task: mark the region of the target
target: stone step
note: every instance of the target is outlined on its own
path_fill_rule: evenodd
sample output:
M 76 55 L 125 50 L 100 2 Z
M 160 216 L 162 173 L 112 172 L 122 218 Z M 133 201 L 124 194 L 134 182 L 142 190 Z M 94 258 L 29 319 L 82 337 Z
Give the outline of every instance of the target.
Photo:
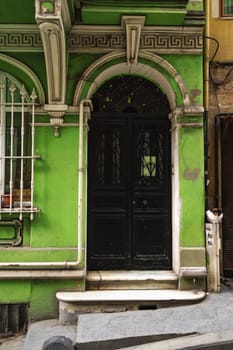
M 114 271 L 89 271 L 87 274 L 87 289 L 92 290 L 99 290 L 136 289 L 136 290 L 141 289 L 177 289 L 178 284 L 178 280 L 177 276 L 174 272 L 170 271 L 133 271 L 118 270 Z
M 72 324 L 76 322 L 79 314 L 83 313 L 108 312 L 117 312 L 124 311 L 156 309 L 158 308 L 191 303 L 199 301 L 205 297 L 205 291 L 189 291 L 171 290 L 167 290 L 108 290 L 94 291 L 72 292 L 59 292 L 55 295 L 59 301 L 59 321 L 63 324 Z

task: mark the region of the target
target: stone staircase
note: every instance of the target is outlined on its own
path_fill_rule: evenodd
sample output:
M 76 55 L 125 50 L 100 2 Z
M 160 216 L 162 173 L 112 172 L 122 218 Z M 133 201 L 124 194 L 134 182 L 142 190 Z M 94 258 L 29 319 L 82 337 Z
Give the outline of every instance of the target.
M 56 296 L 59 302 L 59 319 L 46 321 L 42 324 L 38 323 L 30 327 L 23 350 L 40 349 L 48 350 L 60 348 L 70 350 L 76 348 L 82 350 L 113 350 L 141 344 L 145 344 L 186 335 L 193 332 L 189 324 L 192 320 L 191 313 L 195 309 L 195 305 L 186 306 L 180 309 L 175 306 L 179 305 L 196 304 L 205 298 L 205 292 L 200 290 L 186 291 L 178 289 L 178 278 L 172 271 L 93 271 L 87 273 L 86 280 L 87 291 L 74 291 L 58 292 Z M 174 308 L 168 310 L 172 305 Z
M 174 272 L 170 271 L 135 271 L 117 270 L 115 271 L 91 271 L 87 273 L 87 289 L 90 290 L 126 290 L 154 289 L 152 290 L 163 289 L 178 289 L 178 280 L 177 276 Z
M 58 292 L 56 295 L 59 302 L 59 320 L 61 324 L 74 324 L 77 320 L 79 314 L 86 313 L 92 313 L 115 312 L 139 310 L 150 310 L 177 305 L 182 305 L 199 301 L 204 298 L 206 292 L 200 291 L 182 291 L 178 290 L 178 281 L 177 277 L 173 272 L 167 271 L 94 271 L 87 273 L 87 290 L 79 292 L 75 291 L 67 292 Z

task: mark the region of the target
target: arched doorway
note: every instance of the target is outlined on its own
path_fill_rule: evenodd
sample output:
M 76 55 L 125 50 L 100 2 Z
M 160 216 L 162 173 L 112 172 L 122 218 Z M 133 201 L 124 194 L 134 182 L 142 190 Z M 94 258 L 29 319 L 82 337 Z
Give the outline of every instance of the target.
M 171 269 L 172 262 L 171 249 L 172 245 L 171 218 L 170 127 L 168 116 L 170 109 L 168 101 L 165 95 L 158 87 L 148 80 L 138 76 L 123 75 L 108 79 L 92 97 L 94 109 L 89 125 L 88 148 L 88 238 L 87 261 L 89 270 L 134 269 Z

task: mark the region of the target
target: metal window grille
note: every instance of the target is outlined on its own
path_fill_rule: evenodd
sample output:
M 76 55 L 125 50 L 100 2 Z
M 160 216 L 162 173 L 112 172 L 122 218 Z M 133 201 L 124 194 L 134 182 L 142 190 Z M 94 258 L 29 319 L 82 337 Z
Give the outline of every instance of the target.
M 34 161 L 40 157 L 35 155 L 34 149 L 35 139 L 35 101 L 37 97 L 34 90 L 30 96 L 28 94 L 23 85 L 19 86 L 18 82 L 12 80 L 7 75 L 1 74 L 0 77 L 0 167 L 1 171 L 0 176 L 0 189 L 1 193 L 0 210 L 0 219 L 2 218 L 2 214 L 17 215 L 21 221 L 24 213 L 29 213 L 32 221 L 34 213 L 40 210 L 34 206 Z

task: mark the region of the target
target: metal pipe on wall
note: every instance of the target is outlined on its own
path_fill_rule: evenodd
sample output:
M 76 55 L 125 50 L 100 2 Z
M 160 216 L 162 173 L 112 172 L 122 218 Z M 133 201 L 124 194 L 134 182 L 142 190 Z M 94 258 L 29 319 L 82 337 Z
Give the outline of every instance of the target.
M 83 163 L 83 132 L 84 122 L 83 124 L 84 116 L 84 104 L 88 105 L 92 111 L 92 101 L 89 99 L 84 99 L 80 102 L 79 115 L 79 148 L 78 152 L 79 156 L 78 163 L 78 214 L 77 237 L 77 245 L 78 243 L 77 252 L 77 260 L 73 261 L 43 262 L 0 262 L 0 269 L 3 268 L 44 268 L 46 269 L 51 268 L 66 269 L 78 267 L 82 260 L 82 229 L 83 215 L 82 211 L 83 197 L 83 170 L 84 172 Z M 17 271 L 16 274 L 17 277 Z

